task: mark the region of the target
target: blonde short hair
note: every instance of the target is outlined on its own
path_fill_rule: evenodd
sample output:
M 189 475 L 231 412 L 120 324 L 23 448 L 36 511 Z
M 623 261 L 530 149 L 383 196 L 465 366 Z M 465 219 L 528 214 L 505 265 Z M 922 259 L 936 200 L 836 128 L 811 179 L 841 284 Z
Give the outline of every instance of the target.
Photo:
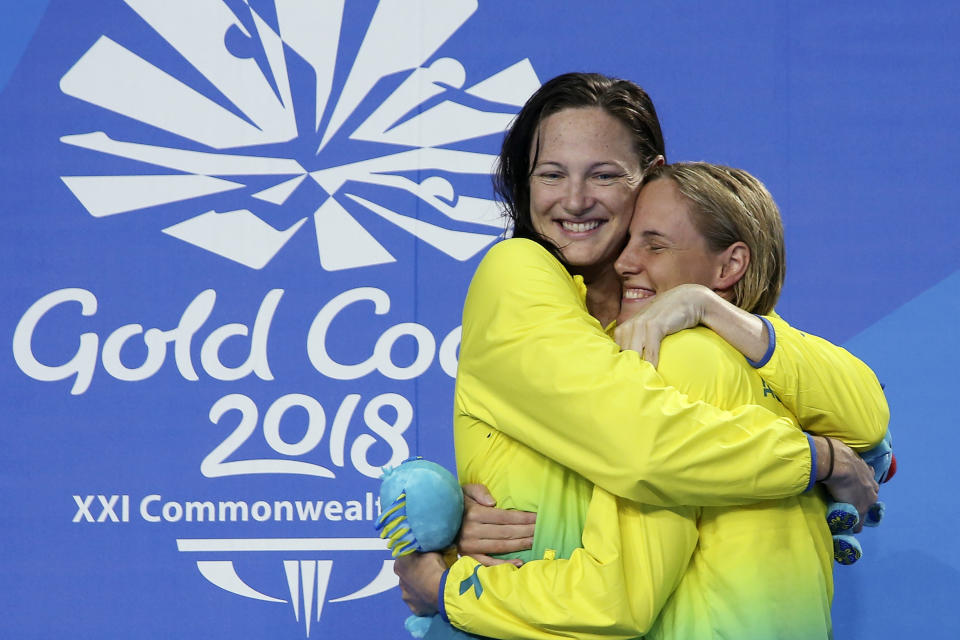
M 779 210 L 771 195 L 761 182 L 743 170 L 700 162 L 690 163 L 677 163 L 652 169 L 645 178 L 646 182 L 658 179 L 671 179 L 677 184 L 681 193 L 692 205 L 690 209 L 693 223 L 706 240 L 711 251 L 720 252 L 740 240 L 749 247 L 751 256 L 746 272 L 733 288 L 733 303 L 749 312 L 763 315 L 772 311 L 779 297 L 785 278 L 785 249 L 783 227 Z

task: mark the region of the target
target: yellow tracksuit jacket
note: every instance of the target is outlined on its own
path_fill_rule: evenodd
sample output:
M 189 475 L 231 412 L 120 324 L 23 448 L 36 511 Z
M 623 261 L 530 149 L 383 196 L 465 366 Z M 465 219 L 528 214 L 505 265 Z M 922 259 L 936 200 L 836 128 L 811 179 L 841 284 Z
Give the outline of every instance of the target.
M 568 559 L 529 563 L 519 571 L 508 565 L 480 569 L 471 558 L 461 558 L 446 575 L 443 597 L 444 613 L 455 626 L 482 635 L 505 638 L 632 637 L 647 631 L 663 609 L 655 634 L 661 637 L 706 637 L 743 619 L 742 596 L 728 608 L 712 606 L 770 578 L 768 574 L 730 571 L 731 563 L 710 564 L 717 558 L 735 560 L 719 532 L 756 531 L 757 519 L 781 520 L 783 530 L 807 543 L 792 563 L 810 570 L 797 576 L 812 592 L 784 602 L 778 613 L 802 598 L 816 614 L 814 628 L 829 629 L 830 568 L 822 505 L 817 493 L 799 494 L 810 484 L 810 446 L 776 396 L 813 432 L 842 437 L 853 446 L 866 449 L 882 437 L 888 410 L 872 372 L 855 358 L 820 339 L 797 332 L 773 316 L 778 345 L 767 365 L 753 372 L 742 357 L 708 331 L 700 329 L 679 335 L 665 342 L 660 374 L 633 352 L 622 352 L 586 310 L 584 285 L 537 244 L 524 240 L 507 240 L 494 247 L 480 264 L 466 301 L 454 419 L 460 481 L 485 483 L 502 507 L 538 511 L 534 549 L 520 557 Z M 720 507 L 754 502 L 761 497 L 783 500 L 741 509 L 677 507 L 693 503 Z M 781 533 L 777 562 L 800 545 Z M 687 386 L 689 398 L 667 382 Z M 698 391 L 718 406 L 699 402 Z M 749 619 L 760 619 L 756 608 L 747 611 Z

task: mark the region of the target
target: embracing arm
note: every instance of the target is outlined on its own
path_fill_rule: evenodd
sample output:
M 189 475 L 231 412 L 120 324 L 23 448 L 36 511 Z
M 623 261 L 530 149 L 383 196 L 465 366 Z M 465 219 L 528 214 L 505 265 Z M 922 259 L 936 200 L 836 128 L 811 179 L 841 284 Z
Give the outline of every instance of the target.
M 660 295 L 649 307 L 617 329 L 618 343 L 642 353 L 656 365 L 660 342 L 665 335 L 699 324 L 709 327 L 749 360 L 806 432 L 838 439 L 856 450 L 865 450 L 877 444 L 886 432 L 889 412 L 885 397 L 873 372 L 861 361 L 847 351 L 824 340 L 793 328 L 774 313 L 762 319 L 728 302 L 706 287 L 690 284 L 678 286 Z
M 768 362 L 759 367 L 758 371 L 778 395 L 783 403 L 797 418 L 804 430 L 814 434 L 836 438 L 858 451 L 864 451 L 874 446 L 884 438 L 889 420 L 889 409 L 883 392 L 873 371 L 862 362 L 845 350 L 821 338 L 794 329 L 774 313 L 768 317 L 775 331 L 776 346 Z
M 647 632 L 682 576 L 698 539 L 692 508 L 668 509 L 631 504 L 597 488 L 594 492 L 583 536 L 584 548 L 576 549 L 568 560 L 539 560 L 526 563 L 519 569 L 510 564 L 485 568 L 469 557 L 460 558 L 443 574 L 437 557 L 399 558 L 395 568 L 408 595 L 417 592 L 430 599 L 432 608 L 441 602 L 440 613 L 456 627 L 476 634 L 493 637 L 519 637 L 543 640 L 554 638 L 633 638 Z
M 585 309 L 582 284 L 571 279 L 560 264 L 536 244 L 525 240 L 508 240 L 495 246 L 479 266 L 466 300 L 456 397 L 456 412 L 479 420 L 529 446 L 615 494 L 652 505 L 727 505 L 797 495 L 811 482 L 811 453 L 807 438 L 788 421 L 754 405 L 727 412 L 701 402 L 692 402 L 661 379 L 654 368 L 633 352 L 622 352 Z
M 659 370 L 665 381 L 673 384 L 692 398 L 703 399 L 724 409 L 751 402 L 766 407 L 782 416 L 790 410 L 767 382 L 748 364 L 740 353 L 713 331 L 702 326 L 669 336 L 664 342 L 664 356 L 661 360 Z M 878 487 L 871 470 L 855 452 L 841 441 L 821 436 L 811 436 L 817 468 L 816 478 L 820 480 L 829 475 L 824 484 L 836 499 L 854 504 L 863 518 L 870 507 L 876 500 Z

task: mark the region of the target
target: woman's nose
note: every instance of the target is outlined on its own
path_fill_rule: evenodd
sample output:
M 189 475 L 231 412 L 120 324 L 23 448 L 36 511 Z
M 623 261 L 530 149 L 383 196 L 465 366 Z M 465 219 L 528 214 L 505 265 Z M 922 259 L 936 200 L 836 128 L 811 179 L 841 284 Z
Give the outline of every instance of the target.
M 584 213 L 590 209 L 591 205 L 591 200 L 587 191 L 587 186 L 582 180 L 572 179 L 568 179 L 562 205 L 565 211 L 572 215 L 579 215 Z
M 635 242 L 629 242 L 626 246 L 616 260 L 614 265 L 616 273 L 622 277 L 639 273 L 643 268 L 640 258 L 641 253 Z

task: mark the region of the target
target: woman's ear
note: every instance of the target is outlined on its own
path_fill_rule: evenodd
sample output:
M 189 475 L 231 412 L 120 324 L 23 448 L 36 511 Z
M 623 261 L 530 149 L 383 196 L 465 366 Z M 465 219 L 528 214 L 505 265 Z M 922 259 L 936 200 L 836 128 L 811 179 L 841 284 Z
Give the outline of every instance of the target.
M 749 248 L 742 240 L 734 243 L 718 255 L 718 268 L 712 289 L 721 292 L 731 289 L 745 274 L 750 262 L 751 256 Z

